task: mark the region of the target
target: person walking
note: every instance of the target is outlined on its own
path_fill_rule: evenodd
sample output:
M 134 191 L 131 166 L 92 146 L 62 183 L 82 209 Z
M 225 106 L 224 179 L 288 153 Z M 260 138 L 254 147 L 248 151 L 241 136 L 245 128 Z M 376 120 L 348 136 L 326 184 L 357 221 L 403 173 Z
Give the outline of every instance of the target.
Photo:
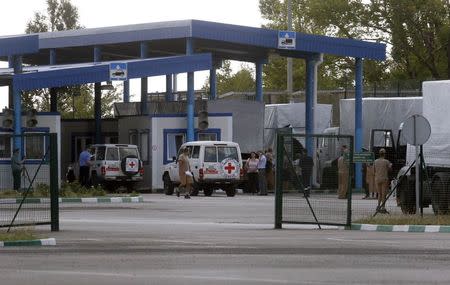
M 266 165 L 267 159 L 263 151 L 259 151 L 259 160 L 257 165 L 258 171 L 258 179 L 259 191 L 259 195 L 267 196 L 266 174 Z
M 248 191 L 253 195 L 257 193 L 258 173 L 258 164 L 259 160 L 256 157 L 256 153 L 251 151 L 251 155 L 246 162 L 245 167 L 247 173 L 248 181 Z
M 179 170 L 180 184 L 177 191 L 177 197 L 181 196 L 180 195 L 181 190 L 182 190 L 186 193 L 184 197 L 186 198 L 184 199 L 190 199 L 191 190 L 192 178 L 191 173 L 189 159 L 189 150 L 186 146 L 182 152 L 178 159 L 178 166 Z
M 266 182 L 267 188 L 269 191 L 273 191 L 275 186 L 274 180 L 275 182 L 274 175 L 274 161 L 273 152 L 272 148 L 268 148 L 265 154 L 266 158 Z
M 338 198 L 341 199 L 347 199 L 348 182 L 349 170 L 348 161 L 345 160 L 349 159 L 345 157 L 348 153 L 347 146 L 343 145 L 341 149 L 341 155 L 338 160 Z
M 21 185 L 21 175 L 23 168 L 23 163 L 25 159 L 25 157 L 21 161 L 20 156 L 19 148 L 15 148 L 13 152 L 13 154 L 11 158 L 11 165 L 13 177 L 13 189 L 17 191 L 20 189 Z
M 383 208 L 381 203 L 385 200 L 389 185 L 389 172 L 392 168 L 392 164 L 385 157 L 386 152 L 383 147 L 379 152 L 379 158 L 374 161 L 374 169 L 375 185 L 377 190 L 378 196 L 378 202 L 377 211 L 386 213 L 387 212 L 383 205 Z
M 79 160 L 79 179 L 80 185 L 84 187 L 88 187 L 89 185 L 89 180 L 90 160 L 92 155 L 89 147 L 86 147 L 85 150 L 80 153 Z
M 375 186 L 374 165 L 371 163 L 366 165 L 366 179 L 367 189 L 367 194 L 365 198 L 370 198 L 370 197 L 374 198 L 375 196 L 376 191 Z
M 306 196 L 309 196 L 309 194 L 311 186 L 311 177 L 314 164 L 312 157 L 308 156 L 307 152 L 304 148 L 301 152 L 301 155 L 299 159 L 299 165 L 301 169 L 302 183 L 304 188 L 304 192 Z

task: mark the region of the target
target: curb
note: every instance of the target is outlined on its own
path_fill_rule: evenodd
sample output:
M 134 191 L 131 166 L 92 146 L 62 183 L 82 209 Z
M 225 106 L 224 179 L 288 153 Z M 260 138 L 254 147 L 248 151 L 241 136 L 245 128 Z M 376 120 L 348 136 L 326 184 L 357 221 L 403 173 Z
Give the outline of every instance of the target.
M 136 197 L 98 197 L 76 198 L 59 198 L 59 203 L 140 203 L 145 201 L 141 195 Z M 31 204 L 50 203 L 50 198 L 28 198 L 23 202 L 26 204 Z M 7 199 L 0 199 L 0 204 L 20 204 L 22 200 L 21 198 L 11 198 Z
M 351 224 L 350 230 L 370 231 L 387 232 L 419 232 L 438 233 L 436 232 L 445 233 L 450 233 L 450 226 L 428 225 L 386 225 L 364 224 Z
M 8 241 L 0 241 L 0 247 L 9 247 L 16 246 L 14 247 L 21 246 L 55 246 L 56 244 L 56 239 L 54 238 L 48 238 L 46 239 L 28 240 Z

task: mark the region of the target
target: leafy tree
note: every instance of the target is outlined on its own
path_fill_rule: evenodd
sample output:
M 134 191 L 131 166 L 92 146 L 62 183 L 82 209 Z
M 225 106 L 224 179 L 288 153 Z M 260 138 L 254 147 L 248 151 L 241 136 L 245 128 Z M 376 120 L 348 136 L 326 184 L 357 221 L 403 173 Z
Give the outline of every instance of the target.
M 70 0 L 46 0 L 47 5 L 46 14 L 39 12 L 35 12 L 34 17 L 27 23 L 25 33 L 36 33 L 52 31 L 57 31 L 83 28 L 79 23 L 79 16 L 77 7 L 72 4 Z M 72 86 L 57 88 L 58 96 L 57 108 L 63 118 L 90 118 L 94 117 L 93 98 L 93 84 L 88 85 Z M 23 93 L 22 100 L 23 109 L 28 109 L 35 108 L 39 110 L 50 110 L 50 97 L 49 90 L 45 89 L 41 89 Z M 112 104 L 120 98 L 117 90 L 102 93 L 102 117 L 112 116 Z
M 217 94 L 222 94 L 233 91 L 237 92 L 254 91 L 255 89 L 255 81 L 253 77 L 253 70 L 247 66 L 242 65 L 240 70 L 234 74 L 232 74 L 231 63 L 229 60 L 224 61 L 222 66 L 217 72 L 216 78 L 217 82 Z M 203 89 L 209 90 L 209 78 L 207 78 Z

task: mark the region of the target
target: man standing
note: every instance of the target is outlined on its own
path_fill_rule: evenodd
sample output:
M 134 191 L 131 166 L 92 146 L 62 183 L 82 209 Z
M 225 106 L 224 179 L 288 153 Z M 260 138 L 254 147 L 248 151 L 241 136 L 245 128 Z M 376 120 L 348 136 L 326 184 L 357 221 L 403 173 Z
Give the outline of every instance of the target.
M 312 157 L 308 156 L 307 153 L 306 149 L 301 150 L 301 155 L 299 161 L 299 165 L 301 169 L 301 171 L 302 181 L 306 197 L 307 196 L 309 196 L 309 192 L 311 185 L 311 177 L 314 164 Z
M 82 152 L 81 153 L 79 157 L 79 181 L 81 186 L 87 187 L 89 184 L 89 180 L 90 160 L 91 156 L 90 149 L 89 147 L 85 147 L 87 148 Z
M 185 199 L 190 199 L 190 193 L 192 181 L 192 177 L 186 173 L 190 173 L 189 154 L 189 150 L 186 146 L 183 150 L 182 154 L 179 156 L 178 161 L 178 165 L 180 181 L 180 184 L 177 191 L 177 195 L 179 198 L 180 194 L 180 190 L 185 189 L 186 189 Z
M 267 195 L 266 176 L 266 163 L 267 161 L 266 156 L 265 156 L 263 151 L 259 151 L 259 159 L 257 167 L 258 169 L 258 179 L 259 191 L 260 191 L 259 195 Z
M 17 191 L 20 189 L 21 183 L 21 174 L 23 167 L 23 163 L 25 159 L 25 157 L 22 161 L 20 158 L 19 148 L 15 148 L 13 152 L 13 156 L 11 158 L 11 165 L 13 176 L 13 189 Z
M 348 154 L 347 145 L 343 145 L 341 149 L 341 155 L 338 160 L 338 198 L 341 199 L 347 199 L 348 182 L 349 170 L 348 161 L 345 160 L 349 158 L 344 157 Z
M 389 178 L 388 174 L 392 167 L 392 165 L 385 157 L 386 150 L 383 147 L 379 152 L 380 157 L 374 161 L 374 166 L 375 186 L 377 190 L 378 196 L 378 205 L 377 209 L 378 211 L 386 213 L 386 209 L 381 207 L 382 202 L 384 201 L 389 187 Z

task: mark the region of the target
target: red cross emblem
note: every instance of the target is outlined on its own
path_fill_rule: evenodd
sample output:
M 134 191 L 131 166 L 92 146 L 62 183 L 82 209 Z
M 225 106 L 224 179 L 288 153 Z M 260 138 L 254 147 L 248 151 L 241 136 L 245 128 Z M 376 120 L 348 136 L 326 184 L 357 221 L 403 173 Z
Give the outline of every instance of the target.
M 132 160 L 129 164 L 130 167 L 133 168 L 134 168 L 135 164 L 136 165 Z
M 228 163 L 228 165 L 223 168 L 228 171 L 228 174 L 231 174 L 232 171 L 236 169 L 237 168 L 230 163 Z

